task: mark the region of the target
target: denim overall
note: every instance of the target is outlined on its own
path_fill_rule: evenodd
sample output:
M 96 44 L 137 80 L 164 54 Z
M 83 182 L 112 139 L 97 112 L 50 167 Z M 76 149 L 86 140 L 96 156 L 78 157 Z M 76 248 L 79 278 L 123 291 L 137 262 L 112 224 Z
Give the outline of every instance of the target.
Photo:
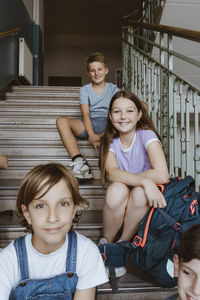
M 75 232 L 69 232 L 68 235 L 68 247 L 66 263 L 66 272 L 60 275 L 47 279 L 41 279 L 37 280 L 33 279 L 29 279 L 28 262 L 26 249 L 25 242 L 25 237 L 21 237 L 15 240 L 14 245 L 16 250 L 21 273 L 21 279 L 17 286 L 12 290 L 10 295 L 9 300 L 54 300 L 52 299 L 61 300 L 69 300 L 73 299 L 77 283 L 78 278 L 76 272 L 77 245 L 77 237 Z

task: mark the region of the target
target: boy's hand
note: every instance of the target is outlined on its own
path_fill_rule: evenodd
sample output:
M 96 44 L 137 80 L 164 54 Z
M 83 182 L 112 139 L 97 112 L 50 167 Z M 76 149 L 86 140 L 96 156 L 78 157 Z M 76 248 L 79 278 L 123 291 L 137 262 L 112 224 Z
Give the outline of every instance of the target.
M 88 139 L 90 143 L 94 146 L 95 149 L 99 148 L 100 143 L 100 139 L 102 135 L 103 134 L 92 134 L 94 135 L 90 135 Z

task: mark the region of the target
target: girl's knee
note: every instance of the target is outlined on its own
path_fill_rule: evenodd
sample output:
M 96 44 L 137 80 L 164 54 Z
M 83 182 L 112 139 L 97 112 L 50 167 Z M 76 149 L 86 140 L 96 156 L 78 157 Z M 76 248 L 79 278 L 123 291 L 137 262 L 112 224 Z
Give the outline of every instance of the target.
M 142 187 L 136 187 L 131 190 L 131 196 L 130 198 L 133 202 L 133 206 L 134 204 L 135 208 L 140 208 L 147 205 L 148 203 L 144 190 Z
M 111 184 L 110 185 L 107 190 L 105 200 L 106 205 L 112 208 L 120 206 L 124 206 L 124 208 L 127 204 L 127 202 L 129 194 L 129 189 L 126 185 L 119 182 L 115 182 Z

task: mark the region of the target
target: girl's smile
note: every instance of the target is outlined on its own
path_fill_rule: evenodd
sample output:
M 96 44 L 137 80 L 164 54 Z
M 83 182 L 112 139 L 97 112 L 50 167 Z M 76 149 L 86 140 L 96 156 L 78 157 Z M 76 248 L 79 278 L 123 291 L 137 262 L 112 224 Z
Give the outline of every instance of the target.
M 114 127 L 118 130 L 120 134 L 131 133 L 135 133 L 137 125 L 137 122 L 140 120 L 142 113 L 140 110 L 138 113 L 138 110 L 134 102 L 126 98 L 121 97 L 121 98 L 116 99 L 113 104 L 112 107 L 111 113 L 109 115 Z

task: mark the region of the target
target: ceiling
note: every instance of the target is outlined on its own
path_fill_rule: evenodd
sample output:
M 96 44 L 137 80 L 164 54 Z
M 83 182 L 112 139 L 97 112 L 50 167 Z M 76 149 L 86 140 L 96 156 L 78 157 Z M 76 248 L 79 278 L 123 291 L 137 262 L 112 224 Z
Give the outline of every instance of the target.
M 132 12 L 140 7 L 142 0 L 71 0 L 73 1 L 65 0 L 44 0 L 45 26 L 45 34 L 74 34 L 81 35 L 79 34 L 90 35 L 121 35 L 121 21 L 122 17 Z

